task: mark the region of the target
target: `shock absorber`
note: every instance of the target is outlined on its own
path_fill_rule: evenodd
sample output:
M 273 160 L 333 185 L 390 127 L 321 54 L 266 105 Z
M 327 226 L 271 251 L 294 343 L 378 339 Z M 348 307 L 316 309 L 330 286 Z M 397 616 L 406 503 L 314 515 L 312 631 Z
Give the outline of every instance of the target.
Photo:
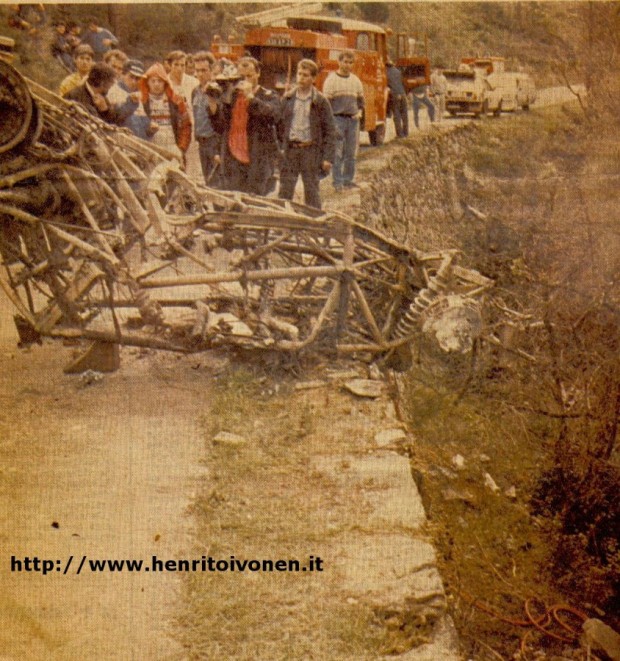
M 399 321 L 393 334 L 393 339 L 400 339 L 413 334 L 415 328 L 419 323 L 421 314 L 429 308 L 446 290 L 448 286 L 451 273 L 451 267 L 456 255 L 456 251 L 451 251 L 448 253 L 444 253 L 441 263 L 435 275 L 431 276 L 426 287 L 420 290 Z

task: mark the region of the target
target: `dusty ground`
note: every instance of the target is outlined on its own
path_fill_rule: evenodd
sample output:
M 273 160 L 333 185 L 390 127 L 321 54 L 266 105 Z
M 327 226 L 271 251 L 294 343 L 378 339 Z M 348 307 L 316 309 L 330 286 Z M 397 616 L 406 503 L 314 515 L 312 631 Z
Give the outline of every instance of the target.
M 0 657 L 8 659 L 180 659 L 182 649 L 169 636 L 171 606 L 178 596 L 175 574 L 73 574 L 83 554 L 91 558 L 149 558 L 153 553 L 170 559 L 184 552 L 190 521 L 185 511 L 202 471 L 198 461 L 204 444 L 198 420 L 208 409 L 209 382 L 203 369 L 192 370 L 187 360 L 168 355 L 155 359 L 124 350 L 122 370 L 93 385 L 82 387 L 78 377 L 64 375 L 62 369 L 72 355 L 72 349 L 52 342 L 24 351 L 16 348 L 9 305 L 1 298 L 0 449 L 1 530 Z M 71 554 L 76 558 L 68 573 L 10 573 L 10 556 L 60 559 L 63 567 Z

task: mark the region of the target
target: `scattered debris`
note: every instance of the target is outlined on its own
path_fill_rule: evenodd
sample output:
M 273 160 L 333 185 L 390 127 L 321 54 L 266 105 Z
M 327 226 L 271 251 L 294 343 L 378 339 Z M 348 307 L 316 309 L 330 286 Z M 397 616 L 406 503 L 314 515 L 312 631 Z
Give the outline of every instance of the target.
M 341 381 L 359 378 L 359 372 L 356 370 L 343 370 L 339 371 L 329 372 L 326 374 L 327 378 L 331 381 Z
M 427 313 L 422 329 L 427 334 L 434 336 L 442 350 L 446 352 L 465 353 L 471 351 L 475 339 L 479 337 L 482 331 L 482 321 L 479 306 L 475 301 L 458 296 L 447 296 L 431 308 Z
M 443 490 L 442 493 L 444 500 L 449 501 L 460 501 L 471 506 L 476 505 L 476 500 L 474 496 L 469 492 L 465 491 L 458 491 L 450 487 Z
M 294 391 L 299 391 L 320 388 L 325 386 L 328 384 L 324 381 L 320 380 L 312 380 L 314 381 L 300 382 L 296 383 L 294 387 Z
M 86 387 L 99 382 L 103 381 L 105 375 L 100 372 L 95 371 L 89 369 L 82 373 L 79 378 L 79 382 L 82 387 Z
M 507 489 L 504 493 L 505 496 L 513 500 L 517 499 L 517 494 L 516 487 L 513 485 Z

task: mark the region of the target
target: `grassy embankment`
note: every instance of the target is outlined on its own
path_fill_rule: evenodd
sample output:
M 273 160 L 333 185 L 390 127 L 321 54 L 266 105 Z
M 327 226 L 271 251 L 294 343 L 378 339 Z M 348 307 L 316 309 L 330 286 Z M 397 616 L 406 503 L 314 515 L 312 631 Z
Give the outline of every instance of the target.
M 465 380 L 463 372 L 424 359 L 407 374 L 405 403 L 411 427 L 417 436 L 413 464 L 423 473 L 426 495 L 431 503 L 431 523 L 456 621 L 468 659 L 512 658 L 526 629 L 500 621 L 472 603 L 477 600 L 508 619 L 523 620 L 525 599 L 534 598 L 535 613 L 544 604 L 569 603 L 616 626 L 614 618 L 618 597 L 618 505 L 613 496 L 620 484 L 616 435 L 618 376 L 618 239 L 612 223 L 619 204 L 617 173 L 620 168 L 620 140 L 608 125 L 590 126 L 575 104 L 523 114 L 510 121 L 486 122 L 466 160 L 471 173 L 460 181 L 461 200 L 486 215 L 486 220 L 468 213 L 454 227 L 454 239 L 470 263 L 497 280 L 488 311 L 488 333 L 501 334 L 510 321 L 510 353 L 483 342 L 467 389 L 459 390 Z M 567 645 L 533 631 L 528 644 L 551 655 Z M 484 473 L 489 473 L 500 488 L 496 495 L 484 484 Z M 456 454 L 465 458 L 460 470 L 452 462 Z M 497 305 L 516 311 L 513 315 L 499 309 Z

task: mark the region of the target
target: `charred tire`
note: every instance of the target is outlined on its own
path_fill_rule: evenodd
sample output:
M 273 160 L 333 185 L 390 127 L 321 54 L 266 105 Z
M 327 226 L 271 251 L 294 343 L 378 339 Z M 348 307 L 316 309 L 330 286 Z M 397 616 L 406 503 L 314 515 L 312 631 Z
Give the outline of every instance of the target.
M 40 117 L 36 106 L 31 96 L 26 82 L 18 72 L 7 63 L 0 61 L 0 114 L 2 121 L 0 128 L 0 154 L 10 151 L 19 146 L 25 146 L 35 141 L 40 131 Z
M 368 131 L 370 146 L 380 146 L 384 144 L 385 136 L 385 124 L 378 124 L 376 130 Z

